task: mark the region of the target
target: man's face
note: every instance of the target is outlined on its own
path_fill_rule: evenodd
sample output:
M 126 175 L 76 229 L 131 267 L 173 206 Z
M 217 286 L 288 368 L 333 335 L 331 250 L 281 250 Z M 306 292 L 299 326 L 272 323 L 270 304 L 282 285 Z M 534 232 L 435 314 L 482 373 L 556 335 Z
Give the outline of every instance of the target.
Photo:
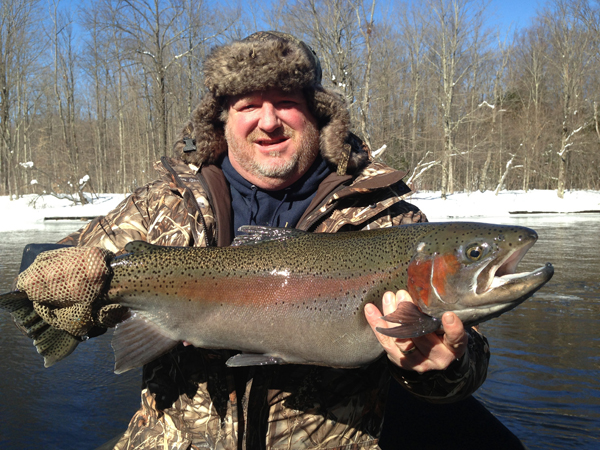
M 228 116 L 225 128 L 225 135 L 228 145 L 228 154 L 233 167 L 248 181 L 263 189 L 272 190 L 282 189 L 294 183 L 310 168 L 319 151 L 319 133 L 316 120 L 310 112 L 303 94 L 299 92 L 287 93 L 279 89 L 271 89 L 234 97 L 229 101 Z

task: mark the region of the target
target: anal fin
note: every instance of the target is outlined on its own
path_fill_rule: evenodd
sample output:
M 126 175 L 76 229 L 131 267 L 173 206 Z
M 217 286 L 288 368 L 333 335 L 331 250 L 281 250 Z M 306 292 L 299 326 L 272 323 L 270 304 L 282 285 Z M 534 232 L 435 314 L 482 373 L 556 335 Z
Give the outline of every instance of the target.
M 286 361 L 281 358 L 262 354 L 257 354 L 243 353 L 234 356 L 228 359 L 226 363 L 228 367 L 258 366 L 273 365 L 286 364 Z
M 178 341 L 166 336 L 157 325 L 138 314 L 133 314 L 130 318 L 117 325 L 112 340 L 112 345 L 115 356 L 115 367 L 114 372 L 118 374 L 125 372 L 131 369 L 139 367 L 161 356 L 177 345 Z

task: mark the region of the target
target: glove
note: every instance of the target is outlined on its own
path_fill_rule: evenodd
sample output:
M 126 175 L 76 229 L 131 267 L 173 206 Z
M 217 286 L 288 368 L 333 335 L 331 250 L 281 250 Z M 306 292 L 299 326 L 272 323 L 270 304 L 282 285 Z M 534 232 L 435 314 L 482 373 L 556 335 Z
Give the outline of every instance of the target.
M 94 325 L 103 325 L 94 320 L 101 306 L 97 302 L 105 293 L 105 286 L 110 280 L 112 270 L 109 264 L 114 257 L 113 252 L 95 247 L 68 247 L 41 253 L 29 267 L 18 276 L 17 289 L 26 293 L 38 315 L 51 326 L 66 331 L 74 336 L 85 336 Z M 118 308 L 118 305 L 108 305 L 112 308 Z

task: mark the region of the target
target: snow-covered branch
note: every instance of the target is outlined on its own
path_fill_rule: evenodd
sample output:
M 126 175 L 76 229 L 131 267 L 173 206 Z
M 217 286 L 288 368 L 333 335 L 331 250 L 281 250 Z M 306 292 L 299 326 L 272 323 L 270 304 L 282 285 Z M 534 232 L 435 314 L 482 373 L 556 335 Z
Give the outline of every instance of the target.
M 435 160 L 427 162 L 423 161 L 429 156 L 431 152 L 426 152 L 422 159 L 418 162 L 409 178 L 406 180 L 406 184 L 409 185 L 413 184 L 416 180 L 422 176 L 425 172 L 435 166 L 440 164 L 440 160 Z
M 492 109 L 495 109 L 495 105 L 492 105 L 488 103 L 488 102 L 484 100 L 483 102 L 478 105 L 478 109 L 479 108 L 483 106 L 487 106 Z
M 564 142 L 565 142 L 562 149 L 558 152 L 557 151 L 558 156 L 563 157 L 570 147 L 574 145 L 574 143 L 570 141 L 574 136 L 585 128 L 586 128 L 589 123 L 585 123 L 585 124 L 574 130 L 567 136 Z
M 506 177 L 511 169 L 511 166 L 516 156 L 516 154 L 511 154 L 511 158 L 507 161 L 504 173 L 503 173 L 495 191 L 495 195 L 497 196 L 500 191 L 502 186 L 504 183 Z M 512 168 L 522 167 L 524 166 L 520 165 Z
M 374 158 L 381 157 L 386 150 L 388 145 L 384 144 L 380 148 L 372 152 L 372 157 Z

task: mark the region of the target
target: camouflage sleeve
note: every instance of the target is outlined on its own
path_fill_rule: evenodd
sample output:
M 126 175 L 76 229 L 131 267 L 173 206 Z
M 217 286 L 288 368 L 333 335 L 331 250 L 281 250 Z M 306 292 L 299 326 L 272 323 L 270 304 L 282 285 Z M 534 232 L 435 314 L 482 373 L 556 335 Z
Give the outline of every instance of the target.
M 160 178 L 138 189 L 105 216 L 97 217 L 85 227 L 65 238 L 59 243 L 80 246 L 92 246 L 101 247 L 119 255 L 129 241 L 140 240 L 163 246 L 189 246 L 205 242 L 207 238 L 207 222 L 214 223 L 212 210 L 200 183 L 191 169 L 180 161 L 163 159 L 154 166 L 159 173 Z M 195 181 L 193 189 L 181 181 L 182 177 L 189 182 Z M 198 198 L 202 199 L 202 208 L 198 204 Z
M 151 220 L 151 213 L 148 206 L 151 193 L 151 186 L 144 186 L 136 190 L 105 216 L 100 216 L 96 218 L 80 230 L 63 239 L 58 243 L 79 246 L 97 246 L 117 253 L 121 251 L 128 242 L 135 240 L 147 240 L 148 227 Z
M 456 360 L 446 369 L 442 371 L 431 371 L 420 373 L 403 369 L 390 362 L 391 372 L 394 378 L 406 389 L 416 396 L 432 403 L 449 403 L 461 400 L 472 394 L 482 385 L 486 378 L 490 354 L 487 338 L 472 328 L 467 331 L 468 337 L 468 348 L 462 358 Z
M 189 246 L 196 242 L 201 242 L 196 213 L 200 212 L 193 192 L 184 185 L 180 188 L 172 182 L 173 178 L 170 171 L 162 170 L 161 178 L 137 189 L 114 209 L 104 216 L 97 217 L 85 227 L 61 240 L 60 244 L 82 247 L 99 247 L 118 255 L 125 252 L 125 245 L 132 241 L 139 240 L 162 246 Z M 122 320 L 124 308 L 114 304 L 102 306 L 94 315 L 94 320 L 97 326 L 90 335 L 100 333 L 100 329 L 111 327 Z M 206 221 L 202 220 L 203 226 L 202 231 L 206 233 Z M 183 170 L 191 170 L 184 165 Z M 160 170 L 160 166 L 154 165 Z M 166 161 L 165 166 L 170 164 Z

